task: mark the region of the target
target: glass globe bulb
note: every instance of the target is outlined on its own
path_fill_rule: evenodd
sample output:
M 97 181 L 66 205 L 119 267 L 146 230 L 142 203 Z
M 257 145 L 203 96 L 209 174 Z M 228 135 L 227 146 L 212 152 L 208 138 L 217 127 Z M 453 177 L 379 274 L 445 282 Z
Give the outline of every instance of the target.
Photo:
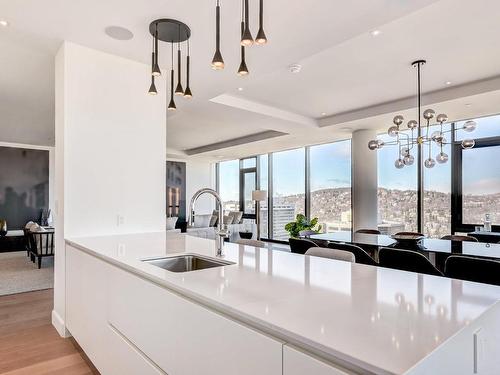
M 439 114 L 436 119 L 439 123 L 443 123 L 447 121 L 448 120 L 448 116 L 445 114 Z
M 444 138 L 444 136 L 442 132 L 440 131 L 436 131 L 431 134 L 431 138 L 434 142 L 438 143 L 442 143 Z
M 404 164 L 407 166 L 413 165 L 414 161 L 414 157 L 412 155 L 408 154 L 409 155 L 406 155 L 403 159 Z
M 379 148 L 379 144 L 377 140 L 372 140 L 368 142 L 368 148 L 371 150 L 375 150 Z
M 428 109 L 423 112 L 423 117 L 427 120 L 428 120 L 432 119 L 435 115 L 435 111 L 432 109 Z
M 418 127 L 418 122 L 415 120 L 411 120 L 407 123 L 407 127 L 410 129 L 414 129 Z
M 408 147 L 402 147 L 400 153 L 403 156 L 405 156 L 409 154 L 409 152 L 410 152 Z
M 471 139 L 464 139 L 461 144 L 463 149 L 469 149 L 474 147 L 475 145 L 475 140 Z
M 385 142 L 381 140 L 377 140 L 378 144 L 378 148 L 381 149 L 385 144 Z
M 404 163 L 403 159 L 399 158 L 395 161 L 395 163 L 394 164 L 397 169 L 399 169 L 403 168 L 405 164 Z
M 435 160 L 431 158 L 429 158 L 425 160 L 424 165 L 427 168 L 433 168 L 435 165 Z
M 393 118 L 393 123 L 397 126 L 401 125 L 404 121 L 404 117 L 400 115 L 398 115 Z
M 399 130 L 397 126 L 391 126 L 388 130 L 387 132 L 389 136 L 394 137 L 396 137 L 399 132 Z
M 447 162 L 449 158 L 449 157 L 446 153 L 442 152 L 441 152 L 436 156 L 436 160 L 439 164 L 443 164 Z
M 477 125 L 475 121 L 469 120 L 464 123 L 463 128 L 464 131 L 471 132 L 475 130 Z

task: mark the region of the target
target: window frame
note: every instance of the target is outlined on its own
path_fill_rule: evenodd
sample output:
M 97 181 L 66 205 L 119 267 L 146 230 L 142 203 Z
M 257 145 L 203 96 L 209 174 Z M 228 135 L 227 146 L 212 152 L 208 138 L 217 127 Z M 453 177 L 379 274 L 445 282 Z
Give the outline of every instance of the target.
M 259 157 L 255 156 L 239 159 L 239 201 L 240 209 L 243 213 L 242 219 L 251 219 L 256 220 L 256 214 L 245 214 L 245 208 L 244 192 L 245 176 L 246 174 L 255 173 L 255 189 L 258 190 L 260 182 L 259 179 L 259 173 L 258 158 Z M 244 160 L 254 159 L 256 167 L 250 167 L 244 168 Z M 255 211 L 255 204 L 254 206 L 254 213 Z
M 462 232 L 473 232 L 476 226 L 482 225 L 482 223 L 472 224 L 463 223 L 463 183 L 463 151 L 467 151 L 462 148 L 460 140 L 453 143 L 452 152 L 452 172 L 451 215 L 451 233 Z M 482 138 L 475 140 L 475 145 L 473 149 L 500 146 L 500 136 L 484 138 Z M 492 225 L 492 231 L 500 231 L 500 225 Z

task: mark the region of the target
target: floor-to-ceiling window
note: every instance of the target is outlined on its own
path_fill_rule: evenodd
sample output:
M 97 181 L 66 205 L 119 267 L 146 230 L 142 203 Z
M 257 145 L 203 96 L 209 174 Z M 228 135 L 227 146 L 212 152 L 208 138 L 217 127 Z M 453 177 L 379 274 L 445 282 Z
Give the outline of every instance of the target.
M 269 191 L 268 178 L 268 173 L 269 165 L 268 161 L 270 155 L 266 154 L 258 156 L 258 167 L 259 189 L 262 190 Z M 268 219 L 269 215 L 268 206 L 268 200 L 260 202 L 261 211 L 260 216 L 260 230 L 261 238 L 269 238 L 268 225 Z
M 465 121 L 456 123 L 457 135 L 457 143 L 454 150 L 456 152 L 455 159 L 456 167 L 454 171 L 456 182 L 454 211 L 455 229 L 461 231 L 473 230 L 475 226 L 483 225 L 487 215 L 494 226 L 500 226 L 500 165 L 498 161 L 500 157 L 500 115 L 474 119 L 478 127 L 472 132 L 463 132 Z M 475 147 L 470 149 L 464 149 L 460 146 L 460 142 L 465 139 L 475 139 Z
M 451 146 L 448 142 L 452 141 L 452 135 L 450 132 L 452 124 L 444 124 L 442 130 L 446 140 L 447 144 L 443 144 L 442 148 L 434 142 L 431 145 L 431 157 L 438 161 L 438 156 L 441 152 L 448 157 L 447 163 L 438 163 L 432 168 L 423 168 L 423 182 L 424 186 L 423 197 L 423 231 L 424 235 L 435 238 L 440 238 L 451 233 Z M 432 134 L 441 132 L 441 126 L 430 126 L 429 133 Z M 428 157 L 428 146 L 424 146 L 424 158 Z
M 223 202 L 223 208 L 227 211 L 239 211 L 239 183 L 240 175 L 239 160 L 231 160 L 218 163 L 218 186 L 219 194 Z
M 393 146 L 386 146 L 378 151 L 378 217 L 379 229 L 384 233 L 392 234 L 401 231 L 417 231 L 418 224 L 417 205 L 417 154 L 415 149 L 411 151 L 416 161 L 411 165 L 399 169 L 395 167 L 395 162 L 398 158 L 399 152 L 398 148 Z M 384 134 L 378 138 L 387 143 L 395 139 Z
M 272 215 L 273 221 L 273 239 L 282 240 L 286 240 L 289 236 L 285 229 L 285 225 L 289 222 L 293 221 L 296 215 L 300 213 L 305 214 L 305 148 L 290 150 L 272 154 L 272 182 L 273 194 L 272 198 L 273 204 L 273 211 Z
M 247 213 L 253 213 L 253 202 L 249 198 L 253 189 L 268 190 L 268 201 L 261 201 L 261 238 L 287 241 L 289 236 L 285 229 L 285 225 L 294 220 L 297 214 L 301 213 L 311 218 L 318 217 L 324 232 L 342 229 L 348 230 L 352 227 L 351 218 L 351 139 L 338 142 L 260 155 L 256 157 L 222 162 L 217 166 L 217 185 L 226 210 L 240 210 L 242 202 Z M 252 169 L 256 169 L 257 177 L 254 184 L 254 175 Z M 271 209 L 268 208 L 271 201 Z
M 351 140 L 347 140 L 334 143 L 315 146 L 310 147 L 309 152 L 310 198 L 310 218 L 318 217 L 323 230 L 327 232 L 341 230 L 350 230 L 352 225 L 351 216 Z
M 474 148 L 463 152 L 462 163 L 462 220 L 464 224 L 478 225 L 482 224 L 487 214 L 494 225 L 500 225 L 500 162 L 500 145 Z

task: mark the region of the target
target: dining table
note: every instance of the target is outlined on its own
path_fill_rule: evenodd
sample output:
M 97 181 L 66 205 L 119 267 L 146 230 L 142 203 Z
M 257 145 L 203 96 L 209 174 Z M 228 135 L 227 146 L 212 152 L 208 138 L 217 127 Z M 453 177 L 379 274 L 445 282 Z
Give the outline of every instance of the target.
M 500 260 L 500 244 L 496 243 L 480 242 L 459 241 L 428 238 L 424 238 L 412 245 L 405 242 L 401 243 L 392 238 L 390 235 L 357 233 L 349 231 L 337 231 L 335 232 L 316 234 L 308 236 L 309 240 L 317 241 L 321 243 L 329 242 L 346 243 L 354 244 L 366 249 L 373 250 L 375 259 L 378 259 L 378 249 L 385 247 L 418 251 L 430 257 L 439 269 L 443 269 L 446 258 L 451 255 L 461 255 Z

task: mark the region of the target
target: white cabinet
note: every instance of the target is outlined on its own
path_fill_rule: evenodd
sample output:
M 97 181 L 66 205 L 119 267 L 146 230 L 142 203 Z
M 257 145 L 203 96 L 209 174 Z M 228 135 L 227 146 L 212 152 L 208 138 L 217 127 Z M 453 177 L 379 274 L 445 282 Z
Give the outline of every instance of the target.
M 107 336 L 108 328 L 106 316 L 107 284 L 107 276 L 110 266 L 103 262 L 79 250 L 67 245 L 66 250 L 66 326 L 75 339 L 102 374 L 109 374 L 110 364 L 110 356 L 107 344 Z
M 67 245 L 66 250 L 66 326 L 102 375 L 256 375 L 282 375 L 282 353 L 283 343 L 243 325 L 209 309 L 139 277 L 107 263 L 100 259 Z
M 109 333 L 109 338 L 108 345 L 109 350 L 113 352 L 113 356 L 115 360 L 109 371 L 109 375 L 167 375 L 154 364 L 142 353 L 135 347 L 124 337 L 112 327 L 108 325 Z
M 212 311 L 196 303 L 120 269 L 114 267 L 110 279 L 109 322 L 156 364 L 169 375 L 282 375 L 282 343 Z
M 112 266 L 96 258 L 70 246 L 66 246 L 66 326 L 70 332 L 102 375 L 166 375 L 132 345 L 118 332 L 107 323 L 107 303 L 109 292 L 109 276 L 113 270 Z
M 287 345 L 285 345 L 283 349 L 283 375 L 305 375 L 309 374 L 320 375 L 353 375 L 354 373 L 340 368 L 322 361 L 300 351 Z

